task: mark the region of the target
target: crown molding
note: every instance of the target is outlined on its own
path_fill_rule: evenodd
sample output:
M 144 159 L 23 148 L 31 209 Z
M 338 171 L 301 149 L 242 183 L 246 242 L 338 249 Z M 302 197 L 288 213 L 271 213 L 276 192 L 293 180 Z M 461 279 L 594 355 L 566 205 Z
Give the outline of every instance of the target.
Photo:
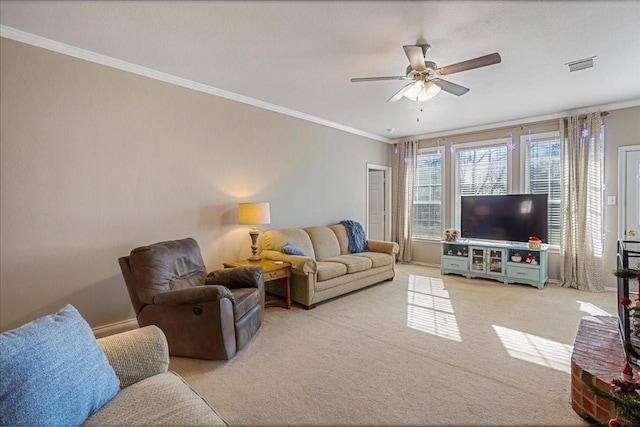
M 521 125 L 531 123 L 563 118 L 572 115 L 588 114 L 600 111 L 613 110 L 640 106 L 640 99 L 633 99 L 631 100 L 606 104 L 598 106 L 586 107 L 578 109 L 564 111 L 541 116 L 529 117 L 501 122 L 497 122 L 470 127 L 433 133 L 419 135 L 394 139 L 390 142 L 394 144 L 412 140 L 416 141 L 443 137 L 467 133 Z
M 301 112 L 217 88 L 142 66 L 63 43 L 16 29 L 5 25 L 0 25 L 0 36 L 59 53 L 146 77 L 209 94 L 278 113 L 371 139 L 391 144 L 391 139 L 350 127 Z

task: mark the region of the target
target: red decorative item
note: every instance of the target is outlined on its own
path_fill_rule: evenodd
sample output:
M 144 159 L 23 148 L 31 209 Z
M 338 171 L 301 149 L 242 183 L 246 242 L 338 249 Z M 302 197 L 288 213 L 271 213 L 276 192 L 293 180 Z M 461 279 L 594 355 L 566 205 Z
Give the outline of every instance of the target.
M 633 371 L 629 362 L 630 361 L 626 361 L 625 365 L 622 371 L 622 373 L 625 379 L 628 379 L 629 381 L 633 381 Z
M 541 247 L 542 242 L 540 238 L 536 236 L 530 236 L 529 239 L 528 244 L 530 249 L 540 249 Z
M 629 396 L 634 397 L 638 396 L 638 390 L 640 389 L 640 385 L 634 379 L 634 375 L 633 370 L 629 361 L 627 360 L 621 372 L 620 378 L 613 379 L 611 383 L 612 385 L 616 386 L 614 392 L 619 395 Z

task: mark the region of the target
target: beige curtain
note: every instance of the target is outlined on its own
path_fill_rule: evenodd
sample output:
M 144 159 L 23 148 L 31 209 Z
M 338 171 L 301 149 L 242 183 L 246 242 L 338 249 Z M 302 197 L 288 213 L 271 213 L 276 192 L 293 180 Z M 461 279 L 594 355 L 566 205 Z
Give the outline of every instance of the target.
M 393 213 L 392 240 L 396 241 L 400 247 L 398 258 L 399 262 L 411 262 L 412 258 L 412 253 L 411 246 L 412 240 L 413 206 L 415 175 L 418 145 L 416 141 L 409 141 L 396 144 L 392 163 L 395 187 L 393 193 L 395 195 Z
M 563 213 L 563 230 L 561 246 L 562 261 L 561 266 L 561 274 L 562 286 L 595 292 L 605 291 L 602 281 L 602 165 L 603 148 L 602 133 L 602 122 L 600 113 L 595 113 L 585 116 L 572 116 L 561 121 L 563 148 L 563 164 L 564 178 L 562 199 Z

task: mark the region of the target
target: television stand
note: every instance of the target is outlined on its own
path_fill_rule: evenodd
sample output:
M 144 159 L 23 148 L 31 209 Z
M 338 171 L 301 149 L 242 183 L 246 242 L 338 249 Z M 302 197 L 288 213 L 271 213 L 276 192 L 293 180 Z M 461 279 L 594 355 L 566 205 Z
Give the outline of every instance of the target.
M 512 243 L 490 242 L 465 239 L 461 239 L 454 241 L 441 241 L 441 274 L 458 274 L 470 278 L 483 278 L 501 281 L 506 284 L 513 283 L 525 284 L 542 289 L 548 278 L 548 245 L 542 245 L 540 249 L 530 249 L 528 243 Z

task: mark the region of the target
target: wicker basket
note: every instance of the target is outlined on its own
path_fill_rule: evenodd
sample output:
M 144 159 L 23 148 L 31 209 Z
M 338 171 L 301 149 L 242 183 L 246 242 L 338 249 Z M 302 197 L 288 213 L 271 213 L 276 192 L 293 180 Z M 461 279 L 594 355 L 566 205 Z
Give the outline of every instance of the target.
M 540 240 L 536 241 L 529 240 L 529 248 L 532 249 L 541 249 L 541 245 L 542 243 Z

